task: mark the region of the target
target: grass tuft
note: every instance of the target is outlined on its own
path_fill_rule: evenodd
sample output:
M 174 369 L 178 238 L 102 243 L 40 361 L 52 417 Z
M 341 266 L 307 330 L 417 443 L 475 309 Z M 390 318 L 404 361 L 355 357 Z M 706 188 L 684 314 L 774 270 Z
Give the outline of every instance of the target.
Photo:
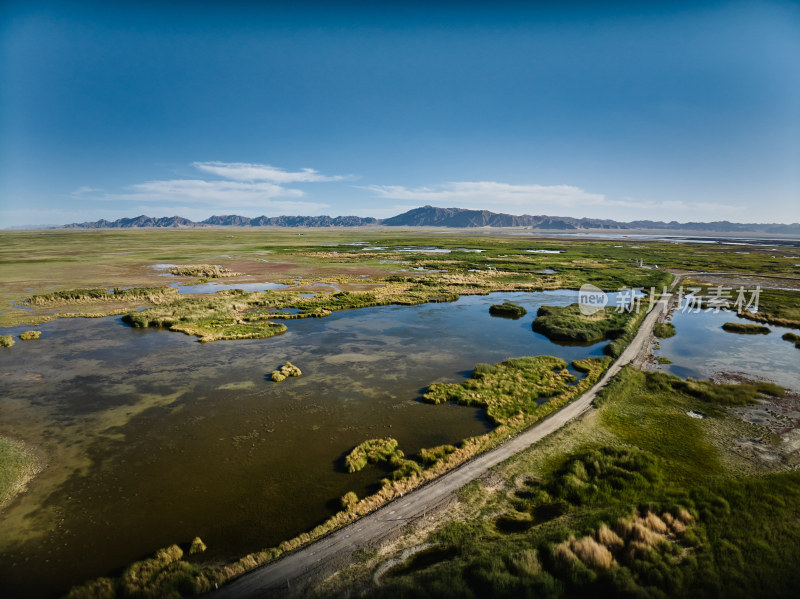
M 725 331 L 740 334 L 769 334 L 770 331 L 769 327 L 749 323 L 731 322 L 727 322 L 722 325 L 722 327 Z
M 654 327 L 654 335 L 659 338 L 668 338 L 673 336 L 676 334 L 676 330 L 674 324 L 670 322 L 658 322 Z
M 505 301 L 501 304 L 495 304 L 490 306 L 489 311 L 491 315 L 499 316 L 517 319 L 525 315 L 527 311 L 525 308 L 509 301 Z
M 274 382 L 281 382 L 290 377 L 299 377 L 303 374 L 300 369 L 287 361 L 279 370 L 272 371 L 271 377 Z
M 345 464 L 347 471 L 351 473 L 359 471 L 369 463 L 387 462 L 396 457 L 402 458 L 403 454 L 398 448 L 398 443 L 396 439 L 389 437 L 384 438 L 367 440 L 353 448 L 349 454 L 345 457 Z

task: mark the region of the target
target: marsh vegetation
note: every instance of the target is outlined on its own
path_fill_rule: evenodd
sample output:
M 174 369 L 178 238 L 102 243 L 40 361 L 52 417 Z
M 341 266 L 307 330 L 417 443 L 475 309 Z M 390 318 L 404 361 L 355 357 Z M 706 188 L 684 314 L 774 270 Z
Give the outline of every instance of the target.
M 382 231 L 350 232 L 275 230 L 266 238 L 261 231 L 241 231 L 232 236 L 226 231 L 183 231 L 179 239 L 168 231 L 134 231 L 1 233 L 4 273 L 3 324 L 36 323 L 65 316 L 98 315 L 129 311 L 124 321 L 135 327 L 160 327 L 197 336 L 201 340 L 264 338 L 283 333 L 288 327 L 311 324 L 288 321 L 325 316 L 357 308 L 456 301 L 460 296 L 579 287 L 588 281 L 610 292 L 623 286 L 661 289 L 672 277 L 666 271 L 630 268 L 634 256 L 672 268 L 769 272 L 797 277 L 799 256 L 795 248 L 769 252 L 758 250 L 743 257 L 730 248 L 637 241 L 638 248 L 603 241 L 541 240 L 519 236 L 465 234 L 460 232 L 429 233 Z M 606 573 L 620 584 L 612 589 L 654 594 L 660 580 L 671 580 L 673 564 L 685 553 L 691 561 L 696 549 L 674 530 L 663 537 L 676 548 L 660 554 L 661 541 L 651 545 L 656 554 L 649 565 L 625 559 L 643 548 L 632 545 L 626 531 L 643 536 L 663 529 L 656 519 L 670 527 L 669 518 L 684 523 L 689 535 L 710 531 L 695 492 L 698 487 L 678 480 L 681 453 L 698 449 L 690 434 L 688 448 L 668 440 L 665 452 L 642 439 L 645 458 L 655 457 L 655 465 L 642 471 L 626 470 L 639 457 L 613 455 L 606 450 L 622 445 L 633 451 L 634 444 L 623 439 L 644 424 L 651 425 L 646 434 L 663 442 L 662 434 L 682 434 L 683 421 L 671 420 L 652 406 L 642 410 L 634 403 L 622 403 L 613 409 L 637 414 L 607 444 L 610 428 L 603 429 L 601 442 L 572 454 L 555 450 L 545 465 L 517 472 L 536 478 L 537 485 L 518 485 L 512 476 L 509 484 L 521 493 L 518 499 L 550 494 L 520 511 L 502 504 L 485 526 L 474 528 L 488 545 L 468 539 L 464 530 L 453 528 L 457 542 L 434 549 L 430 563 L 421 560 L 410 570 L 413 575 L 436 571 L 443 565 L 434 558 L 439 555 L 453 555 L 454 569 L 463 580 L 451 588 L 461 591 L 460 584 L 489 593 L 518 585 L 515 577 L 540 572 L 545 590 L 566 589 L 567 594 L 578 594 L 598 582 L 616 584 L 586 571 Z M 359 484 L 360 477 L 374 474 L 371 469 L 347 477 L 350 483 L 332 493 L 333 500 L 352 487 L 359 493 L 345 494 L 341 512 L 319 511 L 316 519 L 281 535 L 286 539 L 299 530 L 309 530 L 275 547 L 230 560 L 232 553 L 215 553 L 217 542 L 210 542 L 208 562 L 224 563 L 213 568 L 200 565 L 193 556 L 167 550 L 158 561 L 130 570 L 140 586 L 130 586 L 130 592 L 142 596 L 157 592 L 157 580 L 167 594 L 190 594 L 229 578 L 294 549 L 354 519 L 474 456 L 557 409 L 595 381 L 606 364 L 602 359 L 576 360 L 570 372 L 565 359 L 548 370 L 526 360 L 476 367 L 472 378 L 462 383 L 435 383 L 428 391 L 441 400 L 480 408 L 497 427 L 491 432 L 455 441 L 463 435 L 430 439 L 430 448 L 408 445 L 411 456 L 399 454 L 378 463 L 376 471 L 389 471 L 377 489 Z M 252 293 L 236 290 L 195 298 L 180 298 L 150 266 L 154 263 L 189 263 L 208 267 L 223 251 L 234 267 L 250 276 L 295 286 L 289 290 Z M 679 411 L 687 406 L 669 403 L 672 396 L 713 415 L 709 420 L 721 419 L 726 406 L 733 404 L 728 392 L 709 392 L 701 383 L 685 381 L 685 386 L 664 382 L 658 399 Z M 278 426 L 266 423 L 253 435 L 252 427 L 208 438 L 248 439 L 235 448 L 249 452 L 246 460 L 227 455 L 226 469 L 234 462 L 243 473 L 253 464 L 264 465 L 258 447 Z M 604 513 L 588 493 L 584 503 L 572 504 L 566 484 L 558 488 L 550 474 L 569 462 L 569 470 L 557 475 L 580 481 L 576 489 L 599 487 L 598 497 L 611 497 Z M 601 338 L 612 339 L 607 351 L 615 356 L 629 340 L 639 321 L 635 314 L 623 330 L 610 325 Z M 762 293 L 763 317 L 792 319 L 793 302 Z M 181 404 L 198 428 L 208 416 L 188 399 L 214 397 L 208 388 L 189 393 Z M 684 489 L 671 504 L 660 503 L 659 495 L 644 490 Z M 336 456 L 362 439 L 388 432 L 365 431 L 326 457 Z M 124 588 L 119 580 L 101 579 L 95 588 L 98 593 Z M 166 452 L 185 455 L 185 441 L 171 435 Z M 214 271 L 181 271 L 180 276 L 215 278 Z M 365 370 L 357 370 L 351 379 L 355 392 L 360 392 Z M 621 485 L 620 495 L 603 487 L 604 476 Z M 401 592 L 408 579 L 398 569 L 393 588 Z M 139 331 L 135 336 L 156 346 L 156 335 Z M 282 392 L 306 383 L 305 377 L 292 386 L 268 386 Z M 453 372 L 458 372 L 487 357 L 476 356 Z M 758 398 L 760 390 L 750 393 L 731 392 L 735 397 Z M 753 507 L 759 506 L 765 487 L 757 487 Z M 743 536 L 730 540 L 749 559 L 748 549 L 740 547 Z M 678 506 L 693 516 L 689 523 L 681 520 Z M 195 529 L 165 542 L 187 538 L 203 530 Z M 134 554 L 142 556 L 165 541 L 159 541 Z M 661 480 L 646 480 L 651 469 L 661 474 Z M 424 376 L 418 385 L 437 380 L 438 374 Z M 743 535 L 753 528 L 759 535 L 763 532 L 748 520 Z M 589 586 L 569 586 L 573 575 Z M 260 400 L 253 414 L 263 415 L 267 411 Z M 775 518 L 790 516 L 781 503 Z M 732 566 L 713 571 L 732 577 Z M 445 572 L 439 588 L 451 589 Z M 475 246 L 484 252 L 464 252 L 460 248 Z M 469 576 L 460 567 L 472 559 Z M 503 553 L 503 544 L 516 547 L 513 553 Z M 353 350 L 336 358 L 355 359 Z M 775 502 L 784 483 L 781 478 L 776 487 Z M 288 495 L 274 494 L 275 506 Z M 75 290 L 50 291 L 65 286 L 81 287 Z M 638 482 L 625 491 L 627 477 Z M 777 534 L 769 521 L 767 536 Z M 515 324 L 494 320 L 495 327 Z M 258 371 L 256 381 L 263 382 L 263 370 Z M 574 372 L 589 373 L 579 381 Z M 212 348 L 221 352 L 233 343 Z M 359 349 L 358 360 L 370 353 Z M 600 452 L 584 460 L 589 450 Z M 331 430 L 330 438 L 345 433 Z M 22 349 L 34 352 L 36 343 Z M 740 506 L 732 514 L 745 515 Z M 523 350 L 506 355 L 528 355 Z M 640 483 L 640 473 L 651 487 Z M 488 546 L 496 540 L 498 552 Z M 487 304 L 479 312 L 486 318 Z M 603 476 L 595 474 L 595 461 Z M 237 554 L 253 550 L 252 544 Z M 27 297 L 40 299 L 24 304 Z M 588 473 L 584 477 L 579 462 Z M 505 357 L 492 355 L 492 361 Z
M 723 457 L 730 452 L 730 415 L 718 409 L 706 420 L 691 419 L 684 411 L 714 405 L 729 405 L 731 396 L 758 396 L 758 389 L 733 385 L 719 391 L 706 381 L 680 386 L 677 377 L 639 371 L 627 366 L 600 395 L 598 414 L 579 422 L 497 468 L 506 485 L 487 487 L 475 481 L 460 491 L 461 502 L 433 531 L 415 539 L 426 543 L 432 559 L 402 561 L 375 587 L 371 574 L 377 563 L 394 557 L 393 551 L 353 568 L 346 575 L 349 591 L 377 597 L 517 597 L 532 594 L 543 597 L 602 596 L 662 597 L 667 596 L 759 596 L 792 597 L 800 580 L 797 570 L 784 565 L 800 558 L 800 523 L 791 515 L 800 496 L 800 479 L 797 472 L 765 473 L 756 477 L 740 476 Z M 320 587 L 321 595 L 335 594 L 339 588 L 335 579 Z
M 532 323 L 533 330 L 544 335 L 552 341 L 570 343 L 589 344 L 604 340 L 618 341 L 609 345 L 608 354 L 616 357 L 632 338 L 644 314 L 644 310 L 640 310 L 639 313 L 611 308 L 605 308 L 590 315 L 583 314 L 576 302 L 568 306 L 543 306 L 539 308 L 536 319 Z
M 512 318 L 520 318 L 526 314 L 527 310 L 523 307 L 509 301 L 505 301 L 501 304 L 493 304 L 489 309 L 490 314 L 497 316 Z
M 800 349 L 800 335 L 795 334 L 790 332 L 786 332 L 782 337 L 783 340 L 788 341 L 794 344 L 796 348 Z
M 281 382 L 290 377 L 299 377 L 303 374 L 300 369 L 287 361 L 280 369 L 272 371 L 271 376 L 272 381 L 277 382 Z
M 241 275 L 242 273 L 233 272 L 229 269 L 218 265 L 204 264 L 186 264 L 188 265 L 172 266 L 167 269 L 167 273 L 177 276 L 185 276 L 198 277 L 206 279 L 232 277 Z
M 0 436 L 0 510 L 18 493 L 24 488 L 27 483 L 38 471 L 40 467 L 38 461 L 22 443 Z
M 12 347 L 15 343 L 15 342 L 12 335 L 3 335 L 1 336 L 0 337 L 0 347 Z
M 23 332 L 19 336 L 20 340 L 25 340 L 23 341 L 31 340 L 35 340 L 41 338 L 41 331 L 33 330 Z
M 672 337 L 676 334 L 676 332 L 674 324 L 670 322 L 658 322 L 654 327 L 654 335 L 658 338 L 662 339 Z
M 770 330 L 769 327 L 749 323 L 735 322 L 727 322 L 722 325 L 722 327 L 725 331 L 733 333 L 746 334 L 769 334 Z
M 132 301 L 139 301 L 152 302 L 163 301 L 172 296 L 177 296 L 177 290 L 168 286 L 155 287 L 116 288 L 109 290 L 105 288 L 87 288 L 63 290 L 30 296 L 25 302 L 26 305 L 35 306 L 58 304 L 97 302 Z

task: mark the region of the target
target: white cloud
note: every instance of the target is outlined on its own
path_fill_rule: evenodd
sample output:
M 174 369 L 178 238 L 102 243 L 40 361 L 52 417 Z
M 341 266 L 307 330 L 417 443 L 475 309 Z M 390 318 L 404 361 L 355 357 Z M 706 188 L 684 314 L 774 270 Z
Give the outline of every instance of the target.
M 133 192 L 110 197 L 114 199 L 126 199 L 140 201 L 161 201 L 198 202 L 228 205 L 250 204 L 279 197 L 299 198 L 304 196 L 304 191 L 297 189 L 290 189 L 268 182 L 250 183 L 231 181 L 208 181 L 197 179 L 182 179 L 178 180 L 158 180 L 137 184 L 130 187 Z
M 541 185 L 518 185 L 489 181 L 476 182 L 450 182 L 430 187 L 420 187 L 412 188 L 400 186 L 374 185 L 363 187 L 386 198 L 427 203 L 447 203 L 476 204 L 490 208 L 496 205 L 510 205 L 525 209 L 534 209 L 544 206 L 561 206 L 568 207 L 577 205 L 600 204 L 606 202 L 605 195 L 589 193 L 577 187 L 566 185 L 545 186 Z
M 292 172 L 266 165 L 242 163 L 196 162 L 191 164 L 198 170 L 221 178 L 197 178 L 154 180 L 132 185 L 117 193 L 104 193 L 99 189 L 83 186 L 72 192 L 71 198 L 143 204 L 157 203 L 163 206 L 174 206 L 176 210 L 186 210 L 193 207 L 215 213 L 232 212 L 246 213 L 255 211 L 306 214 L 319 214 L 321 210 L 329 208 L 329 204 L 302 200 L 306 195 L 304 191 L 290 186 L 292 184 L 343 180 L 343 176 L 327 177 L 310 168 Z
M 611 199 L 602 194 L 588 192 L 578 187 L 567 185 L 546 186 L 533 184 L 519 185 L 489 181 L 472 182 L 450 182 L 428 187 L 412 187 L 385 185 L 373 185 L 361 187 L 386 199 L 411 201 L 416 204 L 404 207 L 408 210 L 424 204 L 430 204 L 442 207 L 472 207 L 519 214 L 525 213 L 546 214 L 550 216 L 566 216 L 614 219 L 620 221 L 643 220 L 722 220 L 742 217 L 746 207 L 710 202 L 663 201 L 659 202 L 629 199 Z
M 310 168 L 305 168 L 298 171 L 287 171 L 280 168 L 262 164 L 240 163 L 227 163 L 216 161 L 209 162 L 195 162 L 191 165 L 201 171 L 219 176 L 228 179 L 239 181 L 269 181 L 281 184 L 312 182 L 323 182 L 338 181 L 348 178 L 343 176 L 326 176 Z

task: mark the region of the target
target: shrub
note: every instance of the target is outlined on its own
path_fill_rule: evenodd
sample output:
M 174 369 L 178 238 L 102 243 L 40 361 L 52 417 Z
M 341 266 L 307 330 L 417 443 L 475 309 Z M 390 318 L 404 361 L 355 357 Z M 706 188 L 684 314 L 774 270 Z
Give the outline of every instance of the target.
M 18 336 L 22 340 L 33 340 L 37 339 L 41 337 L 41 331 L 30 330 L 22 333 Z
M 15 342 L 12 336 L 10 335 L 2 335 L 4 336 L 0 336 L 0 347 L 11 347 L 13 346 Z

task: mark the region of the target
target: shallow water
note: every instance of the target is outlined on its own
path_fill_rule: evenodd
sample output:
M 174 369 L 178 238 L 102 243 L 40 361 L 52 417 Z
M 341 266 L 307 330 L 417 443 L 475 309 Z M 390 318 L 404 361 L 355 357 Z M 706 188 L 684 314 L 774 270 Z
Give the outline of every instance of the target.
M 432 406 L 419 401 L 420 392 L 433 381 L 462 381 L 477 362 L 495 362 L 515 356 L 547 354 L 570 360 L 602 354 L 602 343 L 586 347 L 557 346 L 530 329 L 539 305 L 566 305 L 577 300 L 575 291 L 465 296 L 456 302 L 408 307 L 387 306 L 336 313 L 326 318 L 288 321 L 288 333 L 269 339 L 200 344 L 192 337 L 164 330 L 127 328 L 118 318 L 60 320 L 43 325 L 40 341 L 20 342 L 0 355 L 0 434 L 20 438 L 45 450 L 51 464 L 3 514 L 0 524 L 0 597 L 53 596 L 88 578 L 108 574 L 173 542 L 186 542 L 199 535 L 209 545 L 207 557 L 226 559 L 276 544 L 318 524 L 338 509 L 338 498 L 352 489 L 361 497 L 375 488 L 384 472 L 373 465 L 354 475 L 343 472 L 341 458 L 355 445 L 368 438 L 392 435 L 407 454 L 489 430 L 481 410 L 452 405 Z M 491 317 L 487 307 L 506 299 L 527 307 L 528 315 L 518 321 Z M 268 381 L 269 373 L 289 359 L 302 369 L 304 376 L 277 384 Z M 27 326 L 0 331 L 17 335 Z
M 726 322 L 752 322 L 737 316 L 735 312 L 719 310 L 716 314 L 712 311 L 684 312 L 677 310 L 671 318 L 676 330 L 676 336 L 660 340 L 660 349 L 654 351 L 654 355 L 668 358 L 674 363 L 664 365 L 659 368 L 677 376 L 707 379 L 716 375 L 731 373 L 742 375 L 748 378 L 769 380 L 800 393 L 800 351 L 794 345 L 781 338 L 784 333 L 799 331 L 767 324 L 771 331 L 768 335 L 739 334 L 727 332 L 720 327 Z

